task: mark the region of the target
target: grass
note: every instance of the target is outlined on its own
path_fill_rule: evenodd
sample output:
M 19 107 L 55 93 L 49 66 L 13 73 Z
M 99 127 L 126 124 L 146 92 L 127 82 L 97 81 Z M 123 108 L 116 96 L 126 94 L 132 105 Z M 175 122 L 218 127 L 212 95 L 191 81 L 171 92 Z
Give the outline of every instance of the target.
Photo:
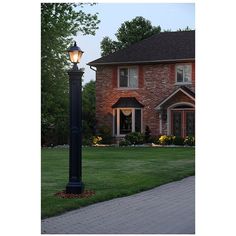
M 97 193 L 89 198 L 79 199 L 65 199 L 54 196 L 54 194 L 65 189 L 65 187 L 68 182 L 68 159 L 69 153 L 68 149 L 42 149 L 41 180 L 41 208 L 42 218 L 44 218 L 60 214 L 66 211 L 79 208 L 96 202 L 103 201 L 114 198 L 129 195 L 155 187 L 160 185 L 187 177 L 195 174 L 195 148 L 137 148 L 91 147 L 93 148 L 83 148 L 83 181 L 85 185 L 85 189 L 93 190 Z

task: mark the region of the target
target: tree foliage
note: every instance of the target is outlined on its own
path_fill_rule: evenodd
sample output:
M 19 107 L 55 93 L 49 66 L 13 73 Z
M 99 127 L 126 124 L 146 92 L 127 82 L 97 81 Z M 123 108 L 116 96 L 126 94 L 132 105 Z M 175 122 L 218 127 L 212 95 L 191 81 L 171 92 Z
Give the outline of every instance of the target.
M 182 29 L 180 28 L 176 31 L 191 31 L 192 30 L 188 25 L 187 27 Z
M 160 32 L 162 27 L 158 26 L 152 26 L 151 22 L 148 20 L 140 16 L 136 17 L 130 21 L 126 21 L 124 23 L 123 22 L 115 35 L 117 39 L 117 41 L 112 40 L 108 37 L 104 37 L 102 41 L 101 42 L 101 55 L 104 56 L 126 47 L 132 44 L 149 37 Z
M 88 138 L 95 134 L 95 124 L 96 126 L 95 111 L 96 107 L 95 106 L 96 103 L 95 98 L 96 100 L 95 93 L 95 81 L 92 81 L 92 80 L 83 86 L 82 99 L 82 104 L 83 110 L 82 114 L 83 124 L 83 136 L 86 138 Z
M 180 27 L 177 31 L 177 32 L 182 31 L 191 31 L 192 29 L 188 26 L 182 29 Z M 167 30 L 163 30 L 163 32 L 172 32 L 172 30 L 170 29 L 165 29 Z
M 67 142 L 68 132 L 68 78 L 67 71 L 69 64 L 65 51 L 72 42 L 72 37 L 76 35 L 79 32 L 83 34 L 90 34 L 94 35 L 99 22 L 97 14 L 92 15 L 84 13 L 82 9 L 84 4 L 60 3 L 42 3 L 41 6 L 41 114 L 42 144 L 47 145 L 51 143 L 55 144 Z

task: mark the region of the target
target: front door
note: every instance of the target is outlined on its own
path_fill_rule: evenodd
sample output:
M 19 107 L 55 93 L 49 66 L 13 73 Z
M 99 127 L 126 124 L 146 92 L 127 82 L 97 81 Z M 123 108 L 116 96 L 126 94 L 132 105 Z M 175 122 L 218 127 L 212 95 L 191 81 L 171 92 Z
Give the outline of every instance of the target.
M 172 110 L 171 113 L 171 134 L 173 134 L 175 136 L 179 136 L 183 137 L 190 136 L 194 136 L 195 134 L 195 111 L 193 110 Z

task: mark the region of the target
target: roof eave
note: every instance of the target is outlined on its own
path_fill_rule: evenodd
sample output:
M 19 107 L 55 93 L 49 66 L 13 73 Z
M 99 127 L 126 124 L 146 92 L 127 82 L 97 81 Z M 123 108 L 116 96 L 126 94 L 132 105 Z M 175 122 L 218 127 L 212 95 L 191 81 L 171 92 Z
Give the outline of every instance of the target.
M 182 92 L 187 96 L 194 101 L 195 101 L 195 97 L 190 94 L 184 90 L 184 89 L 180 87 L 181 88 L 179 88 L 172 93 L 157 106 L 156 105 L 155 110 L 160 110 L 163 104 L 164 104 L 171 98 L 180 91 Z
M 94 66 L 97 67 L 95 66 L 110 65 L 114 65 L 131 64 L 141 64 L 158 63 L 163 63 L 178 62 L 191 61 L 195 61 L 195 58 L 186 58 L 182 59 L 172 59 L 158 60 L 142 61 L 130 61 L 114 62 L 106 62 L 94 63 L 90 62 L 92 63 L 88 63 L 86 64 L 90 66 Z

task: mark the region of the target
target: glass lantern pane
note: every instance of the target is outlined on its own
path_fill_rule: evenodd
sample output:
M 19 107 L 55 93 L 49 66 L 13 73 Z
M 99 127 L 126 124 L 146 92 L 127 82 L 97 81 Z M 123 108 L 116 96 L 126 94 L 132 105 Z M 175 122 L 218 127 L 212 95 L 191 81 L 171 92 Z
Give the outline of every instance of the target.
M 78 60 L 77 58 L 78 61 L 77 62 L 79 63 L 81 59 L 83 52 L 79 51 L 78 52 Z
M 82 52 L 78 51 L 73 51 L 69 52 L 71 62 L 75 63 L 79 63 L 82 55 Z

